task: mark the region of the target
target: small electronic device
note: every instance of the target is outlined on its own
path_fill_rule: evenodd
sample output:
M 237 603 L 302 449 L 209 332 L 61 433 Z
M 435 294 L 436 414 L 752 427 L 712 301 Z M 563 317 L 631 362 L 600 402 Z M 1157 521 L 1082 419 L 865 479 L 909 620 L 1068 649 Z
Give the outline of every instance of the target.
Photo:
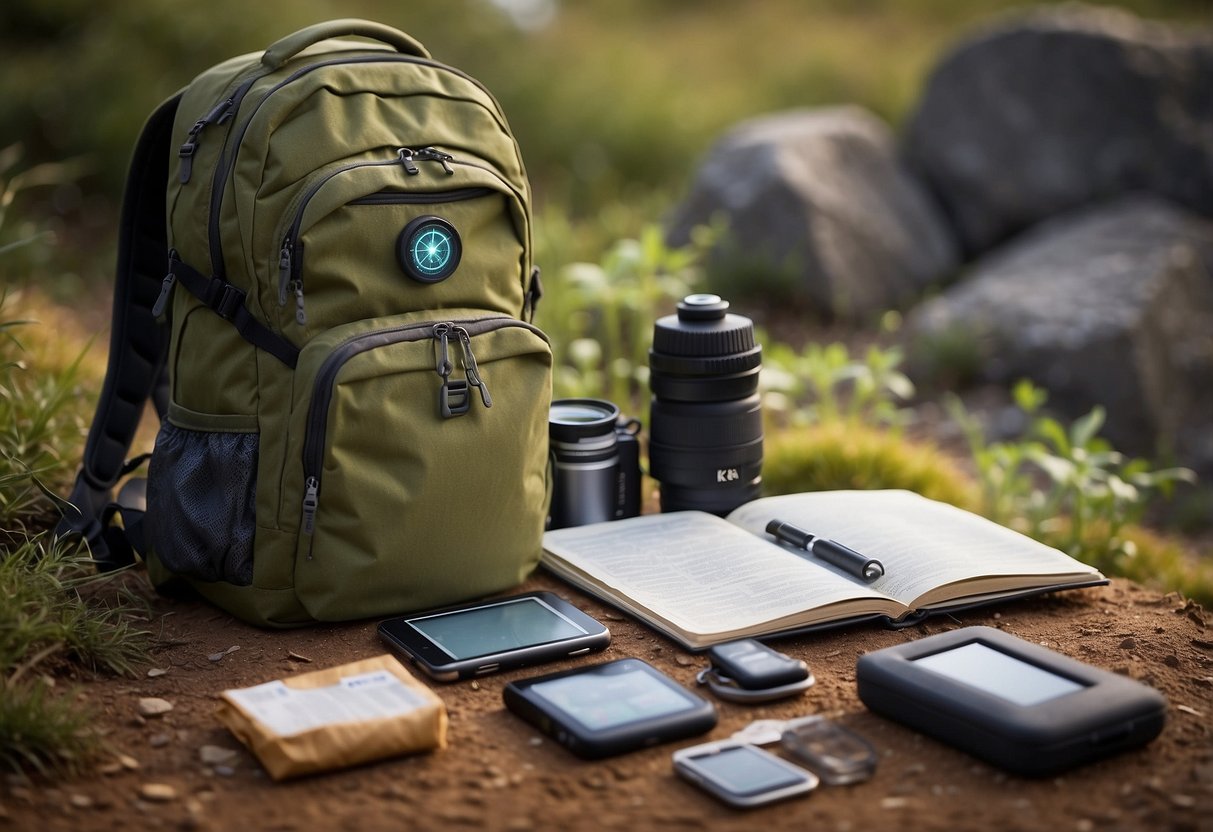
M 503 670 L 602 650 L 610 643 L 610 633 L 605 626 L 551 592 L 536 592 L 485 602 L 474 603 L 387 620 L 378 625 L 379 635 L 389 648 L 438 681 L 454 681 Z
M 846 785 L 866 780 L 874 773 L 878 760 L 875 750 L 867 740 L 837 723 L 820 716 L 810 716 L 789 721 L 784 727 L 780 742 L 783 750 L 820 776 L 821 780 L 830 785 Z
M 751 690 L 775 688 L 801 682 L 811 675 L 805 663 L 782 654 L 754 639 L 745 639 L 712 646 L 707 652 L 712 665 L 722 675 L 736 682 L 740 687 Z
M 872 710 L 953 745 L 999 767 L 1024 776 L 1046 776 L 1147 743 L 1159 734 L 1165 721 L 1166 699 L 1152 688 L 1122 676 L 1093 667 L 990 627 L 969 627 L 870 653 L 859 658 L 856 674 L 860 699 Z
M 513 682 L 504 687 L 503 696 L 507 708 L 579 756 L 589 759 L 601 758 L 703 733 L 715 727 L 717 716 L 712 704 L 687 690 L 676 682 L 639 659 L 629 658 Z
M 782 654 L 753 639 L 746 639 L 713 646 L 707 651 L 711 665 L 696 676 L 699 683 L 707 686 L 716 696 L 728 701 L 751 704 L 779 699 L 800 694 L 816 681 L 805 663 Z
M 734 740 L 725 740 L 682 749 L 673 754 L 673 766 L 679 775 L 731 806 L 745 808 L 758 806 L 810 792 L 819 784 L 819 778 L 814 774 L 751 744 Z

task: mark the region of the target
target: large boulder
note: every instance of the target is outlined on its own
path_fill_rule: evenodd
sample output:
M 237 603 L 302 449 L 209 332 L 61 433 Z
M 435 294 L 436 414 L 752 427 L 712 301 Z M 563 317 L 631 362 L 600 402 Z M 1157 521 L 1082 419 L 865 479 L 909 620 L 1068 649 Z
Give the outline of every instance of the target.
M 1213 223 L 1157 198 L 1144 195 L 1050 219 L 975 263 L 967 280 L 913 311 L 907 322 L 919 354 L 930 354 L 933 343 L 969 345 L 986 379 L 1003 384 L 1027 377 L 1050 391 L 1050 402 L 1073 419 L 1100 403 L 1108 410 L 1104 433 L 1117 448 L 1136 454 L 1176 453 L 1183 462 L 1213 473 Z
M 908 160 L 933 189 L 951 219 L 967 254 L 979 253 L 1033 223 L 1067 210 L 1135 190 L 1149 190 L 1203 214 L 1213 215 L 1213 37 L 1208 30 L 1188 33 L 1156 23 L 1146 23 L 1124 11 L 1069 4 L 1009 18 L 958 46 L 932 73 L 920 105 L 909 121 L 905 141 Z
M 899 162 L 895 142 L 885 123 L 857 106 L 786 112 L 741 123 L 718 140 L 699 169 L 688 197 L 674 212 L 668 235 L 672 245 L 685 244 L 695 226 L 722 216 L 729 222 L 726 236 L 715 252 L 717 265 L 738 273 L 754 292 L 771 288 L 761 284 L 761 278 L 776 275 L 792 282 L 792 291 L 826 314 L 855 320 L 885 309 L 903 307 L 920 296 L 925 287 L 951 272 L 957 265 L 957 246 L 928 194 Z

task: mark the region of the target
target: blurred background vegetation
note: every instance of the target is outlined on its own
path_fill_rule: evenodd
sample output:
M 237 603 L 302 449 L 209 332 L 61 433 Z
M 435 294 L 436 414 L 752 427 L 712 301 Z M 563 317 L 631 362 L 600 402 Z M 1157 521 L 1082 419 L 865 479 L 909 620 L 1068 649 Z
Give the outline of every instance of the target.
M 438 59 L 463 68 L 484 82 L 501 101 L 519 138 L 540 207 L 576 224 L 567 255 L 595 258 L 608 242 L 660 218 L 716 135 L 739 119 L 771 110 L 845 102 L 862 104 L 896 125 L 910 109 L 930 67 L 957 36 L 974 23 L 1018 4 L 1003 0 L 764 0 L 742 4 L 717 0 L 464 0 L 401 3 L 390 0 L 300 0 L 254 3 L 238 0 L 9 0 L 0 6 L 0 47 L 5 57 L 0 82 L 0 148 L 20 143 L 28 164 L 76 159 L 87 171 L 79 180 L 37 195 L 39 213 L 56 221 L 58 236 L 85 256 L 68 265 L 90 283 L 104 277 L 111 259 L 97 256 L 113 239 L 114 214 L 133 141 L 150 109 L 207 67 L 238 53 L 260 50 L 284 34 L 322 19 L 356 16 L 378 20 L 418 36 Z M 1186 22 L 1208 22 L 1210 0 L 1130 0 L 1117 4 L 1149 17 Z

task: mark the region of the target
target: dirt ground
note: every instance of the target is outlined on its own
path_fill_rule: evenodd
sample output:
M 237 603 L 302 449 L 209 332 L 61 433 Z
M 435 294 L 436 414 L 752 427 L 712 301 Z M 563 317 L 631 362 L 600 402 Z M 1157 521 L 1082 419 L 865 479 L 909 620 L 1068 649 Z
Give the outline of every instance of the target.
M 503 709 L 501 694 L 505 682 L 539 672 L 531 668 L 449 685 L 433 684 L 451 714 L 448 749 L 277 785 L 214 717 L 217 693 L 384 653 L 372 621 L 277 632 L 251 628 L 200 602 L 156 599 L 153 624 L 159 640 L 150 674 L 137 679 L 84 680 L 79 696 L 97 712 L 114 755 L 82 777 L 53 784 L 10 777 L 0 789 L 0 830 L 396 830 L 435 829 L 574 830 L 591 829 L 882 830 L 1213 830 L 1213 616 L 1175 594 L 1163 595 L 1117 579 L 1110 586 L 1069 592 L 935 620 L 901 632 L 864 626 L 778 641 L 777 648 L 808 663 L 819 681 L 804 696 L 761 707 L 717 702 L 721 722 L 709 735 L 597 762 L 578 760 Z M 1017 779 L 868 712 L 856 697 L 855 659 L 865 652 L 974 623 L 990 625 L 1156 687 L 1170 702 L 1167 725 L 1158 739 L 1139 750 L 1044 781 Z M 727 737 L 754 719 L 817 714 L 834 717 L 872 741 L 881 756 L 877 772 L 869 782 L 843 787 L 823 786 L 805 798 L 744 813 L 726 808 L 674 776 L 669 757 L 674 748 Z M 702 659 L 541 571 L 524 588 L 551 588 L 609 625 L 614 642 L 602 657 L 564 661 L 543 671 L 631 655 L 645 659 L 691 688 Z M 162 697 L 174 707 L 162 716 L 144 718 L 136 710 L 141 697 Z

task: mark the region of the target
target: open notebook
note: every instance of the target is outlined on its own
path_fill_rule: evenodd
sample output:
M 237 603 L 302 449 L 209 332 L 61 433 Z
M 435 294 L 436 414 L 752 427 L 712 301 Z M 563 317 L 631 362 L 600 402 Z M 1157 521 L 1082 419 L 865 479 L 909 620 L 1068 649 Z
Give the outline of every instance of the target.
M 693 650 L 740 638 L 768 636 L 879 617 L 890 623 L 910 617 L 1060 589 L 1107 583 L 1104 575 L 1057 550 L 969 512 L 904 491 L 832 491 L 768 497 L 742 505 L 724 519 L 697 511 L 642 516 L 545 533 L 543 565 L 561 578 L 635 616 Z M 774 517 L 883 561 L 885 575 L 869 585 L 801 550 L 781 544 L 763 530 Z

